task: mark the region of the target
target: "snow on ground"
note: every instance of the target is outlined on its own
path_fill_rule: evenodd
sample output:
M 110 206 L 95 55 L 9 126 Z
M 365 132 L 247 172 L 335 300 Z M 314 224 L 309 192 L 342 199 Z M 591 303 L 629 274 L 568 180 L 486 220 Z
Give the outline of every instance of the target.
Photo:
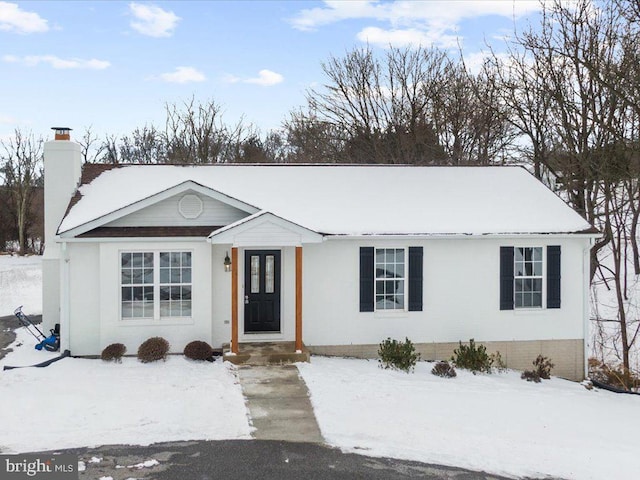
M 14 453 L 113 444 L 147 445 L 155 442 L 200 439 L 227 439 L 250 438 L 251 429 L 241 389 L 231 368 L 219 360 L 214 363 L 189 361 L 181 356 L 170 356 L 167 361 L 142 364 L 135 358 L 124 358 L 122 364 L 108 363 L 99 360 L 66 358 L 46 368 L 30 368 L 0 371 L 0 453 Z M 35 340 L 22 328 L 17 330 L 17 340 L 10 346 L 15 350 L 0 361 L 0 368 L 4 365 L 29 365 L 50 358 L 56 354 L 34 350 Z
M 640 396 L 615 394 L 603 391 L 588 390 L 580 384 L 555 378 L 536 384 L 523 381 L 515 371 L 491 375 L 475 375 L 458 369 L 458 378 L 444 379 L 430 374 L 433 363 L 419 362 L 414 374 L 379 369 L 376 361 L 313 357 L 310 363 L 297 365 L 311 393 L 311 399 L 322 434 L 327 442 L 346 451 L 375 456 L 386 456 L 487 471 L 495 474 L 542 477 L 548 475 L 571 479 L 601 479 L 630 478 L 638 474 L 638 452 L 640 448 Z
M 14 310 L 20 305 L 24 306 L 23 311 L 27 314 L 40 314 L 42 310 L 42 256 L 31 256 L 23 257 L 7 255 L 0 255 L 0 316 L 6 316 L 13 315 Z

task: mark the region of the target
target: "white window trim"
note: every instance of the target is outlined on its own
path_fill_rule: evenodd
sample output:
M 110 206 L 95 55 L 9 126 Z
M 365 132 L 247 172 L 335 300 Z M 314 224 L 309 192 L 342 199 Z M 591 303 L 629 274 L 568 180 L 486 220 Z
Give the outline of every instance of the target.
M 514 251 L 514 258 L 513 263 L 514 267 L 513 284 L 513 308 L 514 312 L 527 313 L 527 312 L 532 313 L 539 312 L 546 309 L 547 287 L 546 283 L 547 273 L 547 250 L 545 245 L 534 245 L 528 244 L 526 245 L 513 245 Z M 515 261 L 516 263 L 515 250 L 518 248 L 540 248 L 542 254 L 541 258 L 542 264 L 542 272 L 541 277 L 536 276 L 534 277 L 518 277 L 515 273 Z M 542 282 L 541 295 L 542 295 L 541 306 L 537 307 L 533 306 L 529 307 L 520 307 L 516 306 L 516 278 L 541 278 Z
M 383 246 L 379 247 L 374 247 L 374 283 L 373 287 L 374 291 L 373 293 L 374 297 L 374 313 L 377 316 L 405 316 L 408 311 L 408 265 L 409 261 L 408 254 L 408 247 L 404 246 Z M 398 250 L 404 250 L 404 271 L 402 280 L 404 281 L 404 307 L 401 309 L 379 309 L 377 306 L 376 284 L 379 279 L 376 277 L 377 253 L 378 250 L 391 250 L 389 249 Z
M 118 250 L 118 317 L 120 322 L 125 325 L 145 325 L 151 323 L 162 322 L 163 325 L 182 324 L 186 324 L 193 323 L 193 309 L 194 305 L 193 300 L 194 274 L 193 270 L 194 264 L 194 253 L 192 249 L 143 249 L 139 250 L 129 249 Z M 153 266 L 154 271 L 153 281 L 154 303 L 154 313 L 153 317 L 122 317 L 122 288 L 128 285 L 122 283 L 122 270 L 121 261 L 123 253 L 153 253 L 154 257 Z M 160 253 L 174 253 L 172 252 L 187 253 L 191 253 L 191 277 L 192 297 L 191 316 L 175 317 L 160 317 Z M 186 285 L 185 284 L 164 284 L 162 285 Z

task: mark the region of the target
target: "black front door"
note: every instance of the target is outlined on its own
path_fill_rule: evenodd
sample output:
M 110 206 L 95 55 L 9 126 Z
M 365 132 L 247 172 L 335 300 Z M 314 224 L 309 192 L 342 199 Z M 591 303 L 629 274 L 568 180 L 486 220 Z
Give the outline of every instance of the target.
M 280 262 L 281 254 L 280 250 L 246 250 L 245 255 L 245 284 L 244 288 L 245 298 L 244 304 L 245 333 L 256 332 L 280 332 L 280 282 L 281 266 Z

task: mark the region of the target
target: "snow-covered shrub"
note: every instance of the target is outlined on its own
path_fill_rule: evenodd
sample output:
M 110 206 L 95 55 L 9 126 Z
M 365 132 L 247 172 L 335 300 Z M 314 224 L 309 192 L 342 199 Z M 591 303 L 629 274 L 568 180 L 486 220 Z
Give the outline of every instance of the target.
M 539 383 L 541 382 L 541 378 L 538 372 L 534 370 L 533 371 L 529 370 L 524 370 L 521 375 L 521 378 L 530 382 Z
M 431 371 L 432 374 L 440 377 L 447 378 L 452 378 L 457 376 L 457 374 L 454 367 L 446 361 L 440 361 L 435 365 Z
M 120 363 L 122 358 L 126 352 L 126 346 L 120 343 L 113 343 L 104 348 L 101 354 L 101 359 L 104 361 L 112 361 Z
M 460 340 L 459 344 L 459 348 L 454 350 L 454 355 L 451 359 L 452 363 L 457 367 L 469 370 L 474 374 L 478 372 L 488 373 L 492 373 L 492 369 L 495 357 L 488 354 L 484 345 L 480 344 L 476 346 L 474 339 L 470 339 L 469 345 L 464 345 Z
M 207 343 L 203 341 L 192 341 L 185 346 L 183 353 L 186 357 L 192 360 L 197 360 L 201 361 L 205 360 L 213 362 L 215 360 L 213 356 L 214 352 L 211 346 Z
M 142 363 L 147 363 L 159 360 L 165 360 L 170 348 L 169 342 L 165 339 L 161 337 L 151 337 L 141 344 L 138 349 L 137 356 Z
M 496 352 L 490 355 L 490 358 L 492 367 L 492 371 L 494 370 L 498 372 L 503 372 L 508 368 L 503 360 L 499 351 L 496 351 Z
M 420 357 L 420 354 L 415 352 L 415 348 L 412 342 L 406 337 L 404 343 L 394 339 L 388 338 L 380 343 L 378 352 L 380 368 L 389 369 L 400 370 L 408 373 L 414 370 L 416 364 Z
M 550 359 L 542 355 L 538 355 L 538 356 L 533 363 L 534 367 L 534 371 L 538 374 L 541 379 L 550 379 L 550 374 L 552 369 L 555 365 L 551 363 Z
M 535 369 L 531 370 L 526 370 L 521 374 L 521 378 L 528 381 L 532 381 L 536 383 L 540 383 L 542 379 L 549 379 L 551 370 L 555 365 L 546 357 L 539 354 L 536 359 L 532 363 Z

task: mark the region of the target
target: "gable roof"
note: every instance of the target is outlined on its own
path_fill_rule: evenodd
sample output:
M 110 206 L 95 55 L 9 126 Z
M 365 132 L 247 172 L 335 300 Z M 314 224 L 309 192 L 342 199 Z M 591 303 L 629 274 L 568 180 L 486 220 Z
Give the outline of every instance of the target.
M 171 191 L 181 185 L 197 184 L 210 193 L 255 208 L 250 214 L 261 209 L 314 232 L 333 235 L 405 235 L 577 233 L 593 230 L 589 223 L 522 167 L 428 167 L 408 166 L 288 165 L 127 165 L 105 170 L 81 186 L 59 228 L 60 234 L 91 223 L 93 228 L 101 225 L 99 220 L 113 217 L 115 212 L 125 212 L 151 201 L 162 192 Z
M 127 205 L 119 206 L 116 210 L 104 212 L 98 217 L 66 230 L 62 230 L 64 223 L 64 219 L 60 227 L 59 232 L 68 232 L 74 235 L 79 235 L 89 231 L 93 231 L 103 225 L 123 217 L 129 214 L 179 194 L 189 192 L 196 192 L 222 202 L 250 214 L 259 211 L 256 207 L 201 185 L 191 180 L 186 180 L 178 184 L 152 194 Z M 65 220 L 69 216 L 72 207 L 83 198 L 82 189 L 78 189 L 71 201 Z

